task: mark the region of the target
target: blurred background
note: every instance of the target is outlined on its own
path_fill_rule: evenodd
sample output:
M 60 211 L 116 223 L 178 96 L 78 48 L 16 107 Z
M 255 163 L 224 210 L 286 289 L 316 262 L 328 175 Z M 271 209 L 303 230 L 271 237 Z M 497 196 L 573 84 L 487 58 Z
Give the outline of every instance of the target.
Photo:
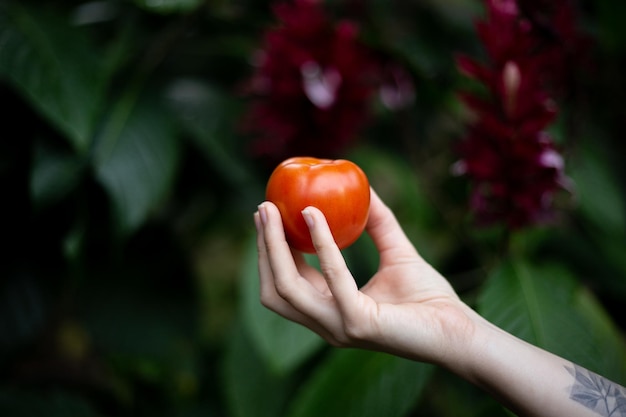
M 249 0 L 119 0 L 71 1 L 3 0 L 0 7 L 0 416 L 289 416 L 501 416 L 512 415 L 485 394 L 444 370 L 378 353 L 330 348 L 314 334 L 263 309 L 259 303 L 252 214 L 264 197 L 264 186 L 276 162 L 293 155 L 349 158 L 361 166 L 424 257 L 447 277 L 465 301 L 493 322 L 516 335 L 626 385 L 623 303 L 626 299 L 626 175 L 624 129 L 626 103 L 626 4 L 621 0 L 540 1 L 424 0 L 399 1 L 355 0 L 268 2 Z M 362 285 L 377 267 L 377 255 L 367 235 L 344 252 L 354 276 Z

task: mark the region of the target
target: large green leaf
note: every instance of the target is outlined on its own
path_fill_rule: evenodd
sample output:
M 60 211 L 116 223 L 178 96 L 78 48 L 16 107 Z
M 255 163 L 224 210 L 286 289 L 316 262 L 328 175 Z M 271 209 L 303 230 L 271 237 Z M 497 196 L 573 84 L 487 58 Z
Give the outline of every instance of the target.
M 624 280 L 617 278 L 626 274 L 626 259 L 623 255 L 626 251 L 626 202 L 623 188 L 620 184 L 616 168 L 610 163 L 611 159 L 607 157 L 606 151 L 602 152 L 601 147 L 588 144 L 581 148 L 581 159 L 571 166 L 571 176 L 574 181 L 579 213 L 584 224 L 586 234 L 581 237 L 582 259 L 590 258 L 587 262 L 591 264 L 595 263 L 605 271 L 610 271 L 608 278 L 601 275 L 595 282 L 611 291 L 624 292 Z
M 416 403 L 422 390 L 429 379 L 433 369 L 431 365 L 411 361 L 387 354 L 362 350 L 345 349 L 347 350 L 335 350 L 325 363 L 321 365 L 296 398 L 290 411 L 289 417 L 348 416 L 361 417 L 396 417 L 405 416 Z
M 133 96 L 129 95 L 120 101 L 114 108 L 96 151 L 95 160 L 96 176 L 111 196 L 120 234 L 128 234 L 142 224 L 153 210 L 155 210 L 167 195 L 173 183 L 179 162 L 180 146 L 174 126 L 166 114 L 154 99 L 145 98 L 137 102 Z
M 104 94 L 105 78 L 95 47 L 89 43 L 85 33 L 75 27 L 71 27 L 67 21 L 58 16 L 43 11 L 18 6 L 16 2 L 10 2 L 10 6 L 0 6 L 0 77 L 9 81 L 26 99 L 64 134 L 78 152 L 84 152 L 90 147 L 98 114 Z
M 216 171 L 222 174 L 223 178 L 235 187 L 251 182 L 252 174 L 241 158 L 241 150 L 237 145 L 236 136 L 233 130 L 234 121 L 232 116 L 239 113 L 232 95 L 199 80 L 191 79 L 178 79 L 171 84 L 167 90 L 167 97 L 169 106 L 182 128 L 186 130 L 193 143 Z
M 572 167 L 570 174 L 575 184 L 579 209 L 586 219 L 597 226 L 600 230 L 608 235 L 618 235 L 621 239 L 626 231 L 626 203 L 623 196 L 623 191 L 618 184 L 616 175 L 611 170 L 611 166 L 598 150 L 585 149 L 584 158 Z
M 242 288 L 242 314 L 245 326 L 260 353 L 272 371 L 281 374 L 287 373 L 291 371 L 318 350 L 323 344 L 323 340 L 313 332 L 302 326 L 288 320 L 265 308 L 261 305 L 259 295 L 259 280 L 257 266 L 256 248 L 251 240 L 247 255 L 245 256 L 241 288 Z
M 274 417 L 280 415 L 292 390 L 294 379 L 292 374 L 284 375 L 277 375 L 268 368 L 267 364 L 259 354 L 242 325 L 235 325 L 233 329 L 232 335 L 228 345 L 223 363 L 223 373 L 227 398 L 233 417 Z
M 513 415 L 493 397 L 477 386 L 450 372 L 445 371 L 435 372 L 433 380 L 429 383 L 425 392 L 419 404 L 420 410 L 428 408 L 429 412 L 425 412 L 424 415 L 433 416 L 474 417 L 509 417 Z
M 626 380 L 626 349 L 621 336 L 600 305 L 590 293 L 577 283 L 568 270 L 561 266 L 535 266 L 519 261 L 511 261 L 503 264 L 492 273 L 479 300 L 479 312 L 488 320 L 507 331 L 527 341 L 615 380 L 622 381 Z

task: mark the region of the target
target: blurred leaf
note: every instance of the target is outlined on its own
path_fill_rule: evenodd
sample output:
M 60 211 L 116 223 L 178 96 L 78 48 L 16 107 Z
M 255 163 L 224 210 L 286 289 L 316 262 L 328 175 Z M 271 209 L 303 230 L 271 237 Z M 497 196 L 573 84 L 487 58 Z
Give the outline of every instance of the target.
M 202 3 L 202 0 L 134 0 L 135 3 L 141 7 L 151 12 L 167 14 L 172 13 L 188 12 L 193 10 Z
M 3 276 L 0 288 L 0 355 L 4 355 L 30 342 L 42 329 L 45 323 L 47 308 L 42 290 L 33 277 L 26 273 L 18 273 Z
M 233 326 L 233 319 L 237 313 L 237 297 L 236 290 L 241 267 L 241 259 L 245 246 L 239 237 L 232 233 L 232 228 L 226 226 L 224 232 L 218 233 L 213 229 L 195 244 L 193 252 L 193 266 L 195 281 L 195 293 L 198 298 L 199 306 L 200 333 L 204 342 L 208 344 L 220 342 Z M 222 223 L 227 223 L 223 219 Z
M 10 389 L 2 389 L 0 392 L 0 415 L 15 417 L 34 417 L 38 416 L 57 417 L 63 417 L 67 416 L 78 417 L 95 417 L 100 415 L 94 409 L 85 399 L 73 394 L 54 389 L 47 392 L 29 392 L 24 390 Z
M 251 239 L 248 251 L 243 261 L 243 274 L 241 283 L 242 299 L 242 314 L 244 325 L 251 336 L 256 347 L 272 371 L 282 375 L 292 371 L 305 360 L 318 350 L 324 343 L 320 337 L 305 327 L 290 321 L 267 309 L 261 305 L 259 297 L 259 281 L 257 263 L 256 246 Z
M 76 156 L 53 151 L 45 146 L 40 145 L 35 147 L 35 153 L 33 161 L 33 169 L 30 182 L 31 194 L 32 199 L 36 207 L 42 207 L 55 202 L 63 197 L 79 182 L 84 163 L 79 159 Z
M 564 267 L 555 265 L 545 266 L 534 266 L 521 261 L 509 261 L 493 271 L 479 300 L 479 311 L 487 320 L 520 338 L 617 381 L 626 381 L 626 347 L 618 331 L 593 296 L 581 287 Z
M 608 235 L 616 234 L 622 236 L 626 231 L 626 203 L 623 198 L 623 190 L 618 186 L 616 177 L 610 170 L 610 166 L 607 161 L 602 159 L 599 153 L 587 150 L 584 154 L 584 159 L 577 164 L 572 166 L 570 174 L 574 181 L 580 210 L 587 219 Z
M 281 415 L 286 401 L 293 386 L 293 377 L 288 375 L 283 376 L 277 375 L 268 368 L 266 363 L 259 355 L 254 344 L 244 330 L 243 326 L 236 325 L 226 350 L 223 369 L 226 393 L 233 417 L 273 417 Z
M 168 88 L 167 95 L 171 108 L 183 127 L 189 134 L 195 145 L 216 170 L 223 174 L 224 179 L 231 181 L 236 186 L 250 181 L 251 173 L 245 163 L 239 159 L 238 155 L 242 151 L 232 146 L 234 138 L 232 114 L 236 113 L 233 108 L 235 102 L 230 96 L 207 84 L 197 80 L 189 79 L 178 79 Z
M 599 39 L 607 50 L 612 53 L 618 54 L 622 53 L 626 48 L 626 29 L 621 18 L 626 12 L 626 3 L 619 0 L 600 0 L 595 3 L 598 14 L 597 30 L 598 30 Z
M 301 390 L 294 401 L 288 417 L 344 416 L 365 417 L 373 416 L 398 417 L 407 415 L 418 399 L 434 368 L 430 365 L 411 361 L 387 354 L 362 350 L 345 349 L 347 350 L 334 350 L 326 362 L 320 365 L 314 374 Z
M 444 17 L 447 23 L 454 26 L 458 25 L 468 30 L 472 30 L 476 17 L 483 12 L 483 5 L 472 0 L 450 0 L 445 2 L 441 2 L 436 0 L 427 0 L 428 7 L 431 7 Z
M 164 291 L 139 285 L 108 285 L 96 284 L 83 293 L 81 319 L 94 347 L 108 363 L 119 378 L 117 390 L 121 400 L 133 394 L 125 384 L 135 378 L 166 390 L 168 398 L 177 399 L 188 398 L 196 394 L 199 368 L 197 361 L 197 352 L 192 343 L 194 324 L 194 303 L 187 299 Z M 165 400 L 159 397 L 158 402 Z
M 418 405 L 420 412 L 428 416 L 475 417 L 503 417 L 512 415 L 492 396 L 477 386 L 439 367 L 422 395 L 422 399 Z M 423 409 L 433 410 L 428 412 Z
M 372 186 L 381 198 L 394 212 L 408 237 L 418 249 L 426 259 L 438 259 L 449 247 L 449 238 L 436 227 L 439 216 L 435 206 L 429 198 L 424 185 L 405 157 L 374 147 L 361 146 L 350 154 L 349 158 L 360 166 L 366 174 Z M 368 256 L 368 260 L 377 261 L 377 259 Z M 372 265 L 374 271 L 378 265 Z
M 166 114 L 155 101 L 148 98 L 138 102 L 129 93 L 115 107 L 96 151 L 95 160 L 96 175 L 109 194 L 112 200 L 119 230 L 123 234 L 128 234 L 142 224 L 153 210 L 162 202 L 169 192 L 175 178 L 180 156 L 180 145 L 173 125 Z
M 181 302 L 170 301 L 166 294 L 152 294 L 148 291 L 107 288 L 98 288 L 90 298 L 85 315 L 90 333 L 101 348 L 112 353 L 127 356 L 133 356 L 147 360 L 160 360 L 168 357 L 177 343 L 184 339 L 190 331 L 190 309 Z
M 371 237 L 365 231 L 357 240 L 354 244 L 342 251 L 345 260 L 348 267 L 359 287 L 364 286 L 376 272 L 379 265 L 379 253 Z M 318 265 L 320 263 L 316 255 L 314 258 Z
M 622 384 L 626 383 L 626 346 L 623 335 L 616 327 L 614 323 L 602 306 L 591 292 L 583 289 L 576 294 L 575 304 L 586 322 L 589 329 L 592 329 L 592 334 L 596 343 L 596 347 L 600 352 L 589 362 L 602 371 L 602 374 Z
M 598 273 L 599 277 L 592 280 L 612 291 L 616 291 L 623 294 L 626 285 L 623 279 L 616 279 L 616 275 L 623 276 L 626 272 L 626 238 L 626 201 L 624 191 L 619 181 L 618 170 L 609 162 L 612 160 L 598 144 L 587 144 L 586 148 L 581 146 L 581 154 L 582 158 L 571 165 L 571 176 L 574 182 L 578 206 L 585 233 L 581 238 L 577 236 L 573 240 L 580 240 L 581 254 L 574 260 L 578 262 L 588 257 L 587 264 L 596 263 L 606 274 Z
M 92 140 L 96 120 L 102 101 L 106 82 L 95 47 L 89 43 L 85 33 L 69 26 L 68 22 L 59 16 L 44 12 L 42 9 L 26 8 L 14 2 L 9 2 L 10 6 L 4 5 L 0 6 L 0 77 L 6 78 L 38 110 L 63 132 L 76 150 L 83 153 L 88 150 Z

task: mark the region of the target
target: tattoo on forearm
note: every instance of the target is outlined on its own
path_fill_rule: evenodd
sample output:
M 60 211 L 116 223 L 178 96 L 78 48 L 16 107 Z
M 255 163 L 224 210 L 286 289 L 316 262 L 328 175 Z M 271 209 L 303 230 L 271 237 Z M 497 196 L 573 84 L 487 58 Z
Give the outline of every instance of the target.
M 626 389 L 623 387 L 609 380 L 586 369 L 574 364 L 573 367 L 565 367 L 575 380 L 570 391 L 570 398 L 601 416 L 612 417 L 626 417 Z

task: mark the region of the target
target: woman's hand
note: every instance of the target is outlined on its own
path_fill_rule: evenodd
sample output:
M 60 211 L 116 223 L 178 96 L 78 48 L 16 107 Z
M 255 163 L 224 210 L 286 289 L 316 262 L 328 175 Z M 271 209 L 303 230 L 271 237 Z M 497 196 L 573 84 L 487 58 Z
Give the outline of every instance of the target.
M 280 213 L 272 203 L 264 202 L 254 216 L 258 232 L 258 246 L 261 300 L 266 307 L 315 331 L 335 346 L 367 348 L 440 365 L 485 390 L 521 416 L 606 416 L 623 415 L 618 399 L 626 395 L 625 388 L 549 352 L 527 343 L 489 323 L 461 301 L 447 281 L 422 259 L 408 240 L 391 212 L 372 190 L 370 213 L 367 229 L 380 254 L 379 270 L 362 289 L 358 289 L 333 239 L 323 214 L 312 206 L 303 210 L 319 259 L 322 273 L 306 263 L 302 254 L 291 250 L 285 240 Z M 604 387 L 605 402 L 594 401 L 598 394 L 590 380 Z
M 319 258 L 321 272 L 307 264 L 302 254 L 289 248 L 285 238 L 279 211 L 271 202 L 263 202 L 255 216 L 262 305 L 289 319 L 312 329 L 334 346 L 368 348 L 387 352 L 414 359 L 443 364 L 453 362 L 472 337 L 475 314 L 459 298 L 446 280 L 421 258 L 406 236 L 392 213 L 372 190 L 369 221 L 366 229 L 380 253 L 379 269 L 366 285 L 359 289 L 346 265 L 344 258 L 335 244 L 323 214 L 314 207 L 306 208 L 303 213 Z

